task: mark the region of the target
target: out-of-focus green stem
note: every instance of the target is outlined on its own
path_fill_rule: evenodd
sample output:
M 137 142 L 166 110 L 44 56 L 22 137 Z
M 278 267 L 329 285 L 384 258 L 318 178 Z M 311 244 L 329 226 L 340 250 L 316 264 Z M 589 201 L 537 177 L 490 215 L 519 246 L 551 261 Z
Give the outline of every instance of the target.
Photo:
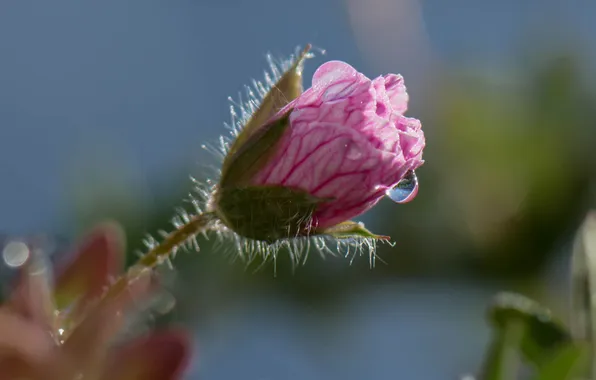
M 516 378 L 520 364 L 520 346 L 526 331 L 526 325 L 522 319 L 515 319 L 510 321 L 501 329 L 496 334 L 490 346 L 482 372 L 481 380 L 513 380 Z
M 572 303 L 571 312 L 571 325 L 573 336 L 576 340 L 588 342 L 591 357 L 588 378 L 592 380 L 596 380 L 596 262 L 596 211 L 590 211 L 585 218 L 576 235 L 573 251 L 571 276 L 572 282 L 571 299 Z

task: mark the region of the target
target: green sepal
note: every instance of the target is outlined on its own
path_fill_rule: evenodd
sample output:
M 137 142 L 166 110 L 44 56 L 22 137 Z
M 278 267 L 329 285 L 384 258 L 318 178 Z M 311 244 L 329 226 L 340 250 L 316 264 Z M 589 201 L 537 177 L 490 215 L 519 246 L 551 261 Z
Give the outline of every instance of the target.
M 519 348 L 525 360 L 540 368 L 549 363 L 559 350 L 572 342 L 571 334 L 563 324 L 553 316 L 549 310 L 533 300 L 518 294 L 505 292 L 497 295 L 489 309 L 488 315 L 489 319 L 498 330 L 505 329 L 510 324 L 521 321 L 525 327 L 525 332 Z
M 218 189 L 216 197 L 216 212 L 224 224 L 239 235 L 252 239 L 264 241 L 271 243 L 283 239 L 309 235 L 310 223 L 313 213 L 319 204 L 329 200 L 316 198 L 304 191 L 292 188 L 279 186 L 232 186 Z
M 267 124 L 257 131 L 234 153 L 231 152 L 225 157 L 228 162 L 227 170 L 222 169 L 222 174 L 219 185 L 221 188 L 242 186 L 250 184 L 250 180 L 262 166 L 275 152 L 278 142 L 283 135 L 289 124 L 291 109 L 279 118 Z
M 306 47 L 296 58 L 289 68 L 271 88 L 263 98 L 258 108 L 243 127 L 240 133 L 232 144 L 222 165 L 222 175 L 226 175 L 230 166 L 236 163 L 237 153 L 250 141 L 254 140 L 253 135 L 257 134 L 267 121 L 277 113 L 281 109 L 302 94 L 303 90 L 302 77 L 302 72 L 305 59 L 309 57 L 310 44 Z
M 324 229 L 315 231 L 314 235 L 315 234 L 320 235 L 329 235 L 333 237 L 338 239 L 361 238 L 369 238 L 383 240 L 388 240 L 391 238 L 389 236 L 377 235 L 365 228 L 364 224 L 360 222 L 350 221 L 346 221 L 337 225 Z

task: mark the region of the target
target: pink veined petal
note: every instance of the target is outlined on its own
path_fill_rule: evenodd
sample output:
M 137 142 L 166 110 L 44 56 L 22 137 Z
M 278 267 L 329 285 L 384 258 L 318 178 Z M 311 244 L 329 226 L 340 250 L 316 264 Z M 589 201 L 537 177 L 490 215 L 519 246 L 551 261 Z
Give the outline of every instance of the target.
M 391 115 L 394 111 L 389 97 L 385 89 L 385 77 L 376 77 L 372 82 L 371 91 L 373 95 L 374 100 L 370 106 L 375 106 L 375 114 L 379 117 L 384 119 L 388 121 Z
M 419 137 L 415 134 L 410 132 L 400 132 L 400 144 L 402 148 L 404 156 L 409 158 L 407 159 L 413 158 L 417 156 L 421 153 L 424 146 L 424 141 L 421 141 Z
M 263 171 L 255 180 L 256 184 L 282 185 L 301 189 L 319 198 L 333 198 L 338 200 L 341 209 L 361 210 L 355 206 L 363 204 L 362 200 L 367 199 L 374 195 L 374 199 L 364 202 L 364 207 L 373 205 L 384 193 L 379 191 L 380 186 L 388 187 L 394 183 L 382 183 L 384 178 L 381 174 L 391 171 L 394 166 L 397 170 L 403 165 L 395 166 L 396 156 L 377 149 L 358 131 L 340 124 L 317 122 L 298 127 L 285 137 L 283 148 L 278 149 L 277 157 L 270 161 L 271 167 Z M 320 227 L 329 226 L 326 215 L 332 215 L 336 218 L 335 212 L 327 211 L 329 207 L 334 208 L 339 206 L 332 204 L 321 205 L 315 216 L 320 216 L 317 221 Z M 344 220 L 356 215 L 343 213 Z
M 313 77 L 313 86 L 304 92 L 300 97 L 295 100 L 294 107 L 299 108 L 311 106 L 318 106 L 325 102 L 331 102 L 340 99 L 359 94 L 367 91 L 370 83 L 370 79 L 358 72 L 351 66 L 345 62 L 337 61 L 329 61 L 319 67 Z
M 266 177 L 257 178 L 256 182 L 260 184 L 280 184 L 290 186 L 298 185 L 302 188 L 311 191 L 319 183 L 338 173 L 338 170 L 351 171 L 362 169 L 364 165 L 360 158 L 372 149 L 367 142 L 360 137 L 357 132 L 331 123 L 313 123 L 297 129 L 290 135 L 286 136 L 282 149 L 278 150 L 276 159 L 271 160 L 272 171 L 263 170 L 270 174 Z M 357 164 L 350 164 L 345 160 L 355 161 Z M 368 165 L 373 166 L 374 162 Z
M 342 61 L 334 60 L 333 61 L 329 61 L 321 65 L 315 72 L 312 79 L 312 83 L 313 87 L 326 87 L 332 83 L 343 80 L 352 80 L 359 74 L 357 70 L 350 65 Z
M 399 149 L 399 136 L 395 130 L 395 126 L 388 118 L 391 108 L 386 97 L 383 104 L 383 99 L 375 99 L 376 95 L 374 88 L 367 85 L 366 91 L 353 94 L 349 97 L 323 103 L 318 106 L 312 106 L 294 109 L 290 118 L 293 128 L 300 128 L 309 123 L 332 123 L 340 125 L 347 129 L 353 129 L 370 142 L 377 149 L 393 152 Z M 384 105 L 382 115 L 377 114 L 379 107 L 375 110 L 376 105 Z
M 419 120 L 402 116 L 400 116 L 396 126 L 398 130 L 400 145 L 401 150 L 406 160 L 414 158 L 421 159 L 422 152 L 425 145 L 425 138 L 421 129 L 421 125 Z
M 333 181 L 328 182 L 324 189 L 319 192 L 320 196 L 332 197 L 331 193 L 335 193 L 337 201 L 323 204 L 314 212 L 318 222 L 321 227 L 331 226 L 359 215 L 374 206 L 379 200 L 385 196 L 385 191 L 390 188 L 402 178 L 410 168 L 403 160 L 403 157 L 397 156 L 387 152 L 377 151 L 374 156 L 375 163 L 370 170 L 363 171 L 361 177 L 348 175 L 335 177 Z M 326 190 L 330 194 L 324 194 Z
M 394 111 L 402 114 L 405 113 L 408 107 L 408 102 L 409 98 L 403 78 L 401 75 L 389 74 L 384 77 L 384 86 L 387 96 L 392 107 Z

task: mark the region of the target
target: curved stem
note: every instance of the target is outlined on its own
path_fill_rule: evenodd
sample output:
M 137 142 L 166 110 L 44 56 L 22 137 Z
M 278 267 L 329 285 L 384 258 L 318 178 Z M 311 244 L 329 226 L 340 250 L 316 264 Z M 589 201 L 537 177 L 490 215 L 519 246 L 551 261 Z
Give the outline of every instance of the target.
M 572 261 L 572 269 L 571 278 L 572 282 L 571 297 L 571 326 L 573 335 L 575 339 L 588 342 L 592 357 L 589 373 L 588 377 L 592 380 L 596 380 L 596 266 L 596 212 L 590 211 L 586 217 L 576 236 L 573 250 Z
M 526 326 L 522 320 L 514 320 L 508 322 L 497 334 L 493 339 L 484 364 L 482 375 L 482 380 L 511 380 L 516 378 L 519 368 L 521 360 L 519 350 L 526 330 Z
M 139 267 L 143 269 L 153 268 L 165 261 L 177 247 L 184 243 L 189 239 L 207 230 L 209 225 L 214 219 L 214 215 L 211 213 L 203 213 L 193 217 L 190 221 L 168 235 L 162 242 L 157 245 L 135 263 L 129 270 L 129 273 Z

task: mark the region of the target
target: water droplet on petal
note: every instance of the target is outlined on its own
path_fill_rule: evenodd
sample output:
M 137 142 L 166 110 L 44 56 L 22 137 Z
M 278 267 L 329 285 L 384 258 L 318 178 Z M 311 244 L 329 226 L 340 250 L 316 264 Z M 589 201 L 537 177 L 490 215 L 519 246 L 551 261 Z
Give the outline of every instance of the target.
M 414 199 L 418 192 L 418 180 L 416 175 L 414 171 L 410 171 L 391 189 L 387 190 L 386 195 L 392 200 L 397 203 L 406 203 Z
M 352 143 L 347 147 L 348 150 L 346 154 L 346 157 L 351 160 L 357 160 L 361 158 L 363 154 L 361 150 L 356 144 Z

